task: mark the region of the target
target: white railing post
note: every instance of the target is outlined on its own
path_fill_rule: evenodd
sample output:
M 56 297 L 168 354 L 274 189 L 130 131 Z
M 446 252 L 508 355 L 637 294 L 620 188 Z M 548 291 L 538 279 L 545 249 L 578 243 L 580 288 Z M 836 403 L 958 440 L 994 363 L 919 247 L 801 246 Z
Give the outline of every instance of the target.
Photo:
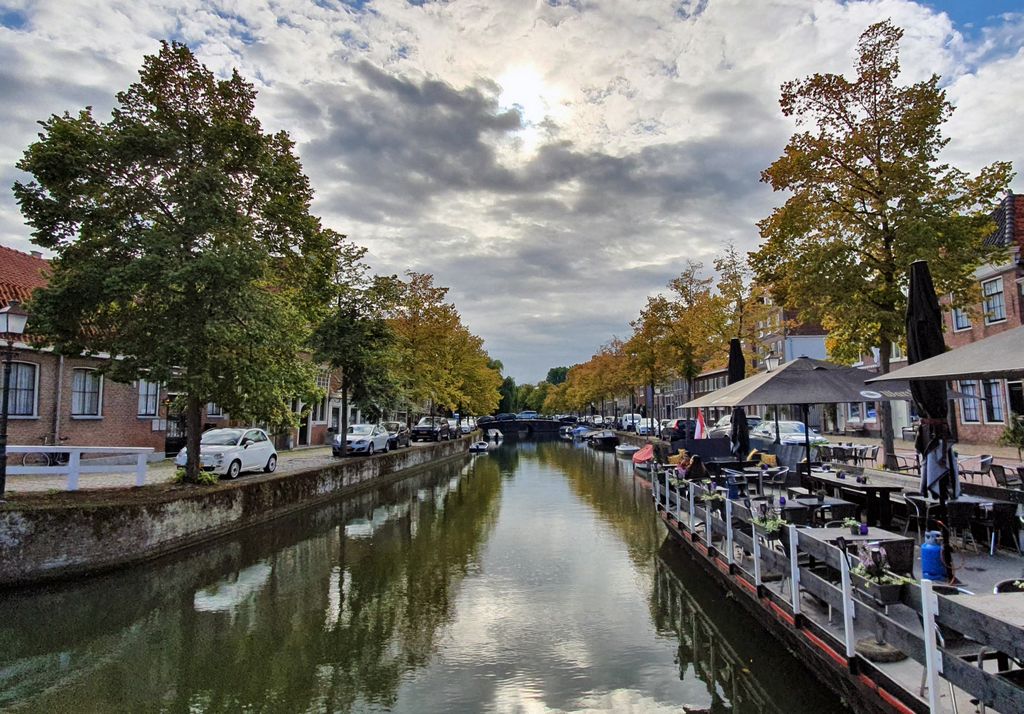
M 138 453 L 136 459 L 136 486 L 142 486 L 145 484 L 147 473 L 147 454 L 143 453 Z
M 732 501 L 726 498 L 725 505 L 726 539 L 726 556 L 727 563 L 731 566 L 734 561 L 733 532 L 732 521 Z
M 675 499 L 675 515 L 677 523 L 682 523 L 682 496 L 677 487 Z
M 660 491 L 660 487 L 657 479 L 652 479 L 652 493 L 654 502 L 657 510 L 657 506 L 661 503 Z
M 671 512 L 671 501 L 672 495 L 669 482 L 668 470 L 665 470 L 664 475 L 665 510 L 667 514 Z
M 845 552 L 840 548 L 841 590 L 843 605 L 844 641 L 847 658 L 852 658 L 855 654 L 855 636 L 853 620 L 854 606 L 848 560 Z
M 752 539 L 753 542 L 752 549 L 754 569 L 754 577 L 755 585 L 759 587 L 762 585 L 760 555 L 760 544 L 756 528 L 752 523 L 751 527 Z
M 689 516 L 689 531 L 692 533 L 694 529 L 695 515 L 695 500 L 694 489 L 695 485 L 692 481 L 688 483 L 688 492 L 689 502 L 688 506 Z
M 67 466 L 67 491 L 73 491 L 78 490 L 80 471 L 80 464 L 81 452 L 77 450 L 72 450 L 69 455 L 69 460 Z
M 793 614 L 796 615 L 800 614 L 800 578 L 797 549 L 798 543 L 798 536 L 796 524 L 788 526 L 790 550 L 789 556 L 790 560 L 791 589 Z
M 929 710 L 934 714 L 939 711 L 937 687 L 937 676 L 941 671 L 941 665 L 936 644 L 936 636 L 935 617 L 937 610 L 937 598 L 933 591 L 931 580 L 922 578 L 920 587 L 921 591 L 923 627 L 923 632 L 926 660 L 926 681 Z
M 705 538 L 706 544 L 709 549 L 712 547 L 713 515 L 713 509 L 710 501 L 704 500 L 705 518 Z

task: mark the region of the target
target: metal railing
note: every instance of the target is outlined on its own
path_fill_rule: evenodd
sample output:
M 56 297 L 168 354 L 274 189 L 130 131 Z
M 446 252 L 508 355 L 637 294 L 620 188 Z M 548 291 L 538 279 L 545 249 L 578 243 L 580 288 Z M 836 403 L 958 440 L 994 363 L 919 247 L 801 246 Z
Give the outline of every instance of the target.
M 8 445 L 7 454 L 14 457 L 7 467 L 7 476 L 30 475 L 42 475 L 67 476 L 66 491 L 78 491 L 81 474 L 136 473 L 135 486 L 143 486 L 146 480 L 148 457 L 155 449 L 148 447 L 78 446 L 38 445 L 32 446 L 20 445 Z M 134 463 L 130 464 L 90 463 L 89 456 L 123 456 L 124 454 L 134 456 Z M 24 465 L 20 463 L 24 455 L 33 454 L 47 455 L 46 463 L 39 465 Z M 49 464 L 55 454 L 67 455 L 67 462 L 62 464 Z
M 940 628 L 958 633 L 979 644 L 980 648 L 1002 653 L 1020 662 L 1024 660 L 1024 630 L 970 608 L 968 597 L 955 600 L 934 591 L 932 581 L 924 580 L 904 586 L 900 603 L 918 612 L 921 630 L 909 629 L 875 605 L 854 597 L 848 554 L 836 546 L 808 536 L 806 528 L 786 524 L 779 535 L 789 546 L 781 550 L 771 547 L 768 537 L 752 523 L 756 514 L 740 500 L 726 499 L 721 513 L 705 506 L 702 497 L 708 489 L 694 482 L 671 483 L 670 471 L 652 472 L 652 492 L 657 510 L 664 512 L 669 525 L 705 553 L 708 558 L 725 562 L 719 568 L 745 583 L 758 599 L 770 599 L 773 608 L 785 613 L 791 625 L 813 629 L 816 638 L 835 644 L 837 656 L 845 656 L 847 668 L 857 658 L 855 621 L 923 666 L 927 705 L 932 713 L 942 711 L 938 698 L 941 679 L 959 688 L 984 705 L 1001 712 L 1024 712 L 1024 687 L 946 650 L 939 634 Z M 843 623 L 841 640 L 831 630 L 806 617 L 801 618 L 801 594 L 806 592 L 829 607 L 829 623 L 833 609 L 841 612 Z M 799 562 L 800 553 L 840 574 L 836 583 Z M 780 585 L 778 592 L 765 586 L 764 572 L 782 574 L 783 583 L 789 582 L 788 598 Z M 735 558 L 735 547 L 741 548 L 752 560 L 749 568 Z M 861 659 L 861 669 L 871 669 L 871 664 Z

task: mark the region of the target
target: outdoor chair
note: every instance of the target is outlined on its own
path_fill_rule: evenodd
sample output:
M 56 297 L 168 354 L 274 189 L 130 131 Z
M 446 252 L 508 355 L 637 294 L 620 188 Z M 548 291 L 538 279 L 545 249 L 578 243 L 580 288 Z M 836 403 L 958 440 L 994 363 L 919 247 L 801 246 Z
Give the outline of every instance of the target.
M 1007 484 L 1007 477 L 1004 466 L 996 464 L 992 464 L 990 468 L 991 469 L 991 473 L 995 481 L 997 486 L 1004 488 L 1010 488 Z
M 987 529 L 987 537 L 990 547 L 990 556 L 994 554 L 1004 529 L 1010 529 L 1014 537 L 1014 542 L 1020 554 L 1024 554 L 1020 549 L 1019 536 L 1019 524 L 1016 517 L 1017 505 L 1012 503 L 994 503 L 983 518 L 976 522 Z
M 886 455 L 885 462 L 885 469 L 901 473 L 908 472 L 919 474 L 919 465 L 915 454 L 913 462 L 907 457 L 892 453 Z
M 835 460 L 834 451 L 833 446 L 818 446 L 818 455 L 820 460 L 827 463 Z
M 777 467 L 779 468 L 769 470 L 769 476 L 763 482 L 765 488 L 771 488 L 774 494 L 777 490 L 780 495 L 785 490 L 789 473 L 789 467 Z
M 874 466 L 877 462 L 877 457 L 880 446 L 876 444 L 870 447 L 867 451 L 864 461 L 870 466 Z
M 977 476 L 984 477 L 990 473 L 993 459 L 993 455 L 980 455 L 977 469 L 971 469 L 964 467 L 962 461 L 960 465 L 960 473 L 972 477 Z
M 1016 474 L 1007 474 L 1006 477 L 1007 488 L 1015 489 L 1019 490 L 1024 489 L 1024 466 L 1018 466 L 1016 469 Z
M 943 514 L 942 508 L 937 504 L 926 502 L 923 498 L 912 495 L 905 496 L 907 522 L 903 532 L 904 536 L 908 531 L 912 520 L 915 522 L 919 541 L 923 541 L 923 531 L 929 530 L 928 522 L 934 518 L 942 518 Z
M 971 502 L 964 502 L 950 501 L 945 504 L 946 512 L 945 523 L 949 530 L 952 538 L 959 530 L 962 545 L 965 549 L 969 537 L 976 553 L 978 550 L 977 543 L 972 534 L 973 516 L 976 504 Z

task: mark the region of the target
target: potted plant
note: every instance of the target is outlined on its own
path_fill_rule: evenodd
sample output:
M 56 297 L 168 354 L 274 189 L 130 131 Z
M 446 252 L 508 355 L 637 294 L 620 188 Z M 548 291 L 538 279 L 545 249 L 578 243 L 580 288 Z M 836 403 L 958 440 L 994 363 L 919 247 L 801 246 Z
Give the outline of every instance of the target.
M 704 501 L 705 509 L 709 511 L 718 511 L 724 515 L 724 511 L 725 497 L 720 492 L 707 490 L 701 494 L 702 501 Z
M 766 506 L 762 504 L 760 515 L 754 517 L 752 520 L 755 530 L 760 533 L 768 540 L 778 540 L 782 528 L 786 522 L 779 516 L 769 511 Z
M 860 531 L 860 523 L 857 519 L 850 517 L 844 519 L 842 523 L 842 527 L 849 529 L 851 535 L 858 535 Z
M 826 495 L 824 489 L 818 489 L 816 492 L 816 497 L 818 502 L 821 503 L 824 501 Z
M 904 585 L 914 582 L 911 578 L 893 573 L 889 569 L 886 552 L 883 546 L 875 546 L 869 547 L 862 543 L 858 543 L 858 561 L 850 570 L 855 585 L 860 591 L 869 596 L 881 605 L 889 605 L 900 601 Z

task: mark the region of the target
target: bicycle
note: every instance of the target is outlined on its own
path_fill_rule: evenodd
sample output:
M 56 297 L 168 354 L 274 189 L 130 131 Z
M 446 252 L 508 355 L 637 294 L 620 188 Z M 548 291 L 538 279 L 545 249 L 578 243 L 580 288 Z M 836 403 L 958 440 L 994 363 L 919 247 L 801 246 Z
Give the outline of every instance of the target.
M 22 458 L 22 465 L 28 467 L 45 467 L 53 465 L 63 465 L 68 463 L 70 455 L 65 452 L 55 452 L 39 451 L 25 453 Z M 50 436 L 44 436 L 39 438 L 43 446 L 47 445 L 50 440 Z M 60 437 L 59 441 L 63 442 L 68 440 L 68 437 Z

